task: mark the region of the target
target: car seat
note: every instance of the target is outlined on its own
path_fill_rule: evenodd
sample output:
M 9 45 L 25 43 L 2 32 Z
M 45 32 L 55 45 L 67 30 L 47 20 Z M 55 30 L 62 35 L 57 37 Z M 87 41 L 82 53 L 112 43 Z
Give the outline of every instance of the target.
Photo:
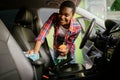
M 33 27 L 34 29 L 33 20 L 33 16 L 30 10 L 26 8 L 22 8 L 18 11 L 18 15 L 17 13 L 15 20 L 15 25 L 14 25 L 12 33 L 14 37 L 24 52 L 25 51 L 30 50 L 34 48 L 36 35 L 35 35 L 34 31 Z M 46 64 L 51 62 L 48 61 L 50 61 L 48 55 L 45 54 L 49 52 L 47 50 L 49 50 L 45 48 L 47 48 L 48 47 L 44 46 L 44 43 L 40 49 L 40 56 L 44 56 L 45 65 L 46 67 L 50 64 Z M 44 50 L 44 49 L 46 49 L 46 50 Z
M 16 41 L 8 30 L 5 25 L 2 21 L 1 19 L 0 22 L 0 38 L 1 36 L 0 41 L 0 80 L 37 80 L 35 79 L 35 75 L 36 73 L 34 71 L 33 67 L 30 63 L 28 59 L 22 54 L 22 49 L 21 49 Z

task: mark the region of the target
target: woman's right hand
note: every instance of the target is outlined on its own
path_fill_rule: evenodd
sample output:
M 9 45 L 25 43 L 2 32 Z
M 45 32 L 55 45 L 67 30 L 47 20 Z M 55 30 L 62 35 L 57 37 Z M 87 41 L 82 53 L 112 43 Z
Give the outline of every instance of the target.
M 29 54 L 34 53 L 38 53 L 40 47 L 42 43 L 39 41 L 37 41 L 33 50 L 28 50 L 27 53 Z
M 28 50 L 27 53 L 30 54 L 34 52 L 34 50 Z
M 34 53 L 38 53 L 38 51 L 32 50 L 28 50 L 27 53 L 29 54 Z

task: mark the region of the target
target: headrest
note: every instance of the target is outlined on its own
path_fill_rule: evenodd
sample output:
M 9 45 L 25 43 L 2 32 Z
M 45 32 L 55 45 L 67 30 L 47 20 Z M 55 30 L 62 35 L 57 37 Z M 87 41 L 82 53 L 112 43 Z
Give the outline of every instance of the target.
M 31 24 L 33 21 L 33 16 L 29 9 L 25 8 L 21 8 L 18 12 L 18 14 L 17 14 L 15 19 L 15 23 L 18 23 L 22 25 L 31 25 Z

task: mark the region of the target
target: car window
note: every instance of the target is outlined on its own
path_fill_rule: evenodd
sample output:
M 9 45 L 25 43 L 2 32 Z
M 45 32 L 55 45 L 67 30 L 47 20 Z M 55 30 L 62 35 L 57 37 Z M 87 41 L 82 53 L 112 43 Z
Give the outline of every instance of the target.
M 107 5 L 106 10 L 107 8 L 106 12 L 107 11 L 106 15 L 106 19 L 109 19 L 120 20 L 120 9 L 119 4 L 120 6 L 120 0 L 106 0 L 106 7 Z
M 58 9 L 54 8 L 40 8 L 38 11 L 38 15 L 39 17 L 42 21 L 42 23 L 46 23 L 45 22 L 49 17 L 52 13 L 57 12 L 58 12 Z

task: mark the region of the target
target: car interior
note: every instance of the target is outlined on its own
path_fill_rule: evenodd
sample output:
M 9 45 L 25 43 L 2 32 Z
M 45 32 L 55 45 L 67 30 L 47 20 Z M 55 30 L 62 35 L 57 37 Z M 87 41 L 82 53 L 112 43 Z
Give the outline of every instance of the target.
M 96 27 L 96 20 L 97 19 L 93 18 L 90 20 L 86 20 L 89 21 L 88 28 L 83 30 L 84 36 L 83 34 L 81 44 L 76 44 L 79 45 L 79 49 L 83 49 L 84 55 L 83 55 L 86 61 L 86 62 L 90 63 L 91 66 L 88 68 L 86 68 L 87 65 L 79 63 L 71 64 L 68 63 L 72 60 L 69 58 L 61 62 L 56 65 L 54 63 L 51 54 L 53 52 L 51 48 L 50 48 L 48 44 L 49 40 L 45 37 L 45 41 L 39 51 L 40 59 L 35 61 L 33 61 L 26 57 L 23 53 L 23 52 L 28 50 L 33 49 L 33 48 L 35 44 L 35 39 L 39 33 L 42 26 L 45 22 L 51 13 L 56 12 L 58 12 L 59 6 L 59 4 L 66 0 L 35 0 L 37 1 L 29 0 L 14 0 L 7 2 L 7 0 L 1 0 L 0 3 L 0 56 L 0 80 L 108 80 L 106 79 L 112 80 L 119 77 L 117 73 L 119 70 L 119 55 L 120 57 L 119 50 L 120 43 L 119 38 L 120 24 L 119 20 L 111 20 L 109 19 L 104 21 L 105 27 L 107 29 L 100 28 Z M 80 17 L 78 18 L 77 19 L 81 26 L 84 26 L 82 22 L 87 19 L 84 17 Z M 81 0 L 70 0 L 73 1 L 77 7 Z M 88 49 L 86 51 L 86 45 Z

